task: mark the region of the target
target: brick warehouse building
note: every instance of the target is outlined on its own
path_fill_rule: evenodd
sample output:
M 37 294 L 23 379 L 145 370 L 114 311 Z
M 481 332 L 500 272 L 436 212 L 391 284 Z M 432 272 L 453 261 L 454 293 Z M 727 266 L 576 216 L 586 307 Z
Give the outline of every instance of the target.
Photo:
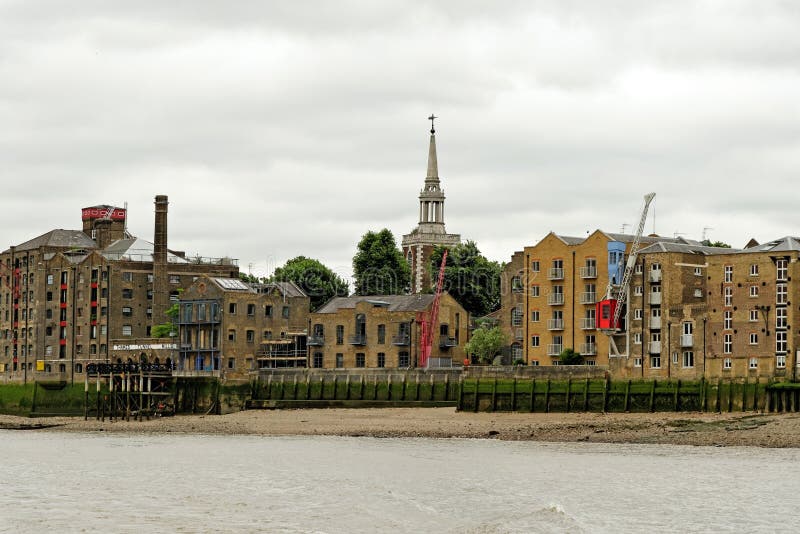
M 130 341 L 137 340 L 137 354 L 146 356 L 149 344 L 141 344 L 141 340 L 149 338 L 152 326 L 167 321 L 166 310 L 177 298 L 180 289 L 188 287 L 196 277 L 206 274 L 227 277 L 239 276 L 235 259 L 191 257 L 167 249 L 167 196 L 156 196 L 154 244 L 131 235 L 126 230 L 127 210 L 110 206 L 96 206 L 82 209 L 83 230 L 55 229 L 23 243 L 11 247 L 0 254 L 0 376 L 9 381 L 25 381 L 41 378 L 70 380 L 83 373 L 87 362 L 131 358 Z M 118 356 L 112 352 L 115 345 L 123 348 Z
M 257 368 L 307 367 L 306 335 L 308 330 L 310 298 L 292 282 L 281 282 L 270 284 L 247 284 L 238 279 L 203 276 L 181 294 L 178 322 L 179 328 L 179 353 L 175 374 L 187 376 L 211 376 L 242 377 Z
M 420 324 L 417 319 L 420 312 L 429 312 L 435 296 L 428 294 L 392 295 L 335 297 L 310 315 L 311 330 L 308 339 L 311 368 L 400 368 L 419 367 Z M 464 345 L 468 340 L 469 314 L 445 291 L 441 296 L 438 322 L 434 326 L 434 336 L 430 362 L 430 367 L 449 367 L 454 363 L 459 364 L 465 357 Z

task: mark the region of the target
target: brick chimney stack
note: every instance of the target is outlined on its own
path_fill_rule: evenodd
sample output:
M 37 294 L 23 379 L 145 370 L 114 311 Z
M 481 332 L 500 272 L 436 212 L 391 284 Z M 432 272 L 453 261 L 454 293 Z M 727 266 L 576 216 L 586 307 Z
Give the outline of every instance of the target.
M 155 200 L 154 251 L 153 256 L 153 300 L 152 305 L 153 309 L 152 320 L 154 325 L 163 323 L 167 321 L 166 312 L 169 306 L 170 287 L 167 268 L 167 235 L 168 197 L 164 195 L 156 195 Z

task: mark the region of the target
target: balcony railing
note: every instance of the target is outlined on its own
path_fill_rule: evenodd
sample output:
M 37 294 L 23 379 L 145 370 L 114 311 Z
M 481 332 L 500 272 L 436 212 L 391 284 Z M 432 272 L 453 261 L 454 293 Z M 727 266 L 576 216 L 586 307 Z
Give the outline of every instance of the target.
M 658 270 L 650 270 L 650 277 L 649 275 L 650 282 L 655 283 L 661 282 L 662 278 L 662 272 L 659 268 Z
M 310 346 L 323 346 L 324 344 L 324 335 L 309 335 L 307 339 L 307 345 Z
M 563 305 L 564 303 L 564 294 L 562 293 L 553 293 L 548 295 L 548 304 L 553 305 Z
M 548 279 L 551 280 L 560 280 L 564 278 L 564 269 L 562 268 L 550 268 L 548 271 Z
M 693 345 L 693 334 L 682 334 L 680 339 L 681 347 L 692 347 Z
M 650 301 L 649 301 L 651 305 L 660 305 L 662 301 L 661 297 L 661 293 L 652 293 L 651 291 L 650 296 Z
M 596 343 L 584 343 L 580 345 L 580 355 L 597 355 L 597 347 Z
M 410 335 L 406 333 L 402 334 L 396 335 L 392 337 L 392 344 L 398 346 L 408 346 L 410 342 Z
M 582 292 L 580 296 L 580 302 L 583 304 L 594 304 L 596 301 L 596 293 L 594 292 Z
M 579 271 L 581 278 L 587 279 L 592 278 L 597 278 L 597 267 L 592 267 L 584 266 L 586 267 L 581 267 Z
M 596 327 L 596 319 L 594 318 L 582 318 L 581 321 L 581 329 L 586 330 L 595 329 Z
M 549 331 L 550 330 L 563 330 L 564 326 L 564 322 L 563 319 L 548 319 L 547 326 Z
M 356 345 L 361 346 L 366 345 L 366 335 L 364 334 L 355 334 L 357 335 L 350 336 L 348 341 L 350 345 Z
M 563 344 L 548 344 L 547 347 L 547 354 L 550 356 L 556 356 L 560 355 L 563 350 Z
M 660 354 L 661 352 L 661 342 L 659 341 L 650 341 L 649 344 L 648 350 L 650 354 Z
M 650 320 L 650 329 L 660 329 L 661 327 L 661 317 L 651 317 Z
M 459 346 L 457 340 L 453 337 L 444 336 L 440 336 L 439 344 L 439 348 L 446 350 L 450 348 Z

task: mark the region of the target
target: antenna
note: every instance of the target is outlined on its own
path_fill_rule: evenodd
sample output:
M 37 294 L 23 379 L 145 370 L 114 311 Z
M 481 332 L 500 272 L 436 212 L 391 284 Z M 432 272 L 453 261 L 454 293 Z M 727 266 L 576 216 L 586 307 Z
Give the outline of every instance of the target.
M 626 228 L 632 226 L 628 223 L 622 223 L 621 229 L 621 233 L 625 234 L 626 232 Z

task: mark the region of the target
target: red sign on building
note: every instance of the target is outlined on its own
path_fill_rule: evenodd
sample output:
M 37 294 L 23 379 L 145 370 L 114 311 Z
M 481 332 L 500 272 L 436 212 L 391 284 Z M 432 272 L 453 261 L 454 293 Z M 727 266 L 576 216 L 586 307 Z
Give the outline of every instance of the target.
M 98 207 L 91 207 L 82 209 L 82 219 L 83 221 L 108 217 L 113 220 L 125 220 L 126 216 L 126 209 L 115 208 L 111 211 L 110 218 L 108 213 L 110 208 Z

